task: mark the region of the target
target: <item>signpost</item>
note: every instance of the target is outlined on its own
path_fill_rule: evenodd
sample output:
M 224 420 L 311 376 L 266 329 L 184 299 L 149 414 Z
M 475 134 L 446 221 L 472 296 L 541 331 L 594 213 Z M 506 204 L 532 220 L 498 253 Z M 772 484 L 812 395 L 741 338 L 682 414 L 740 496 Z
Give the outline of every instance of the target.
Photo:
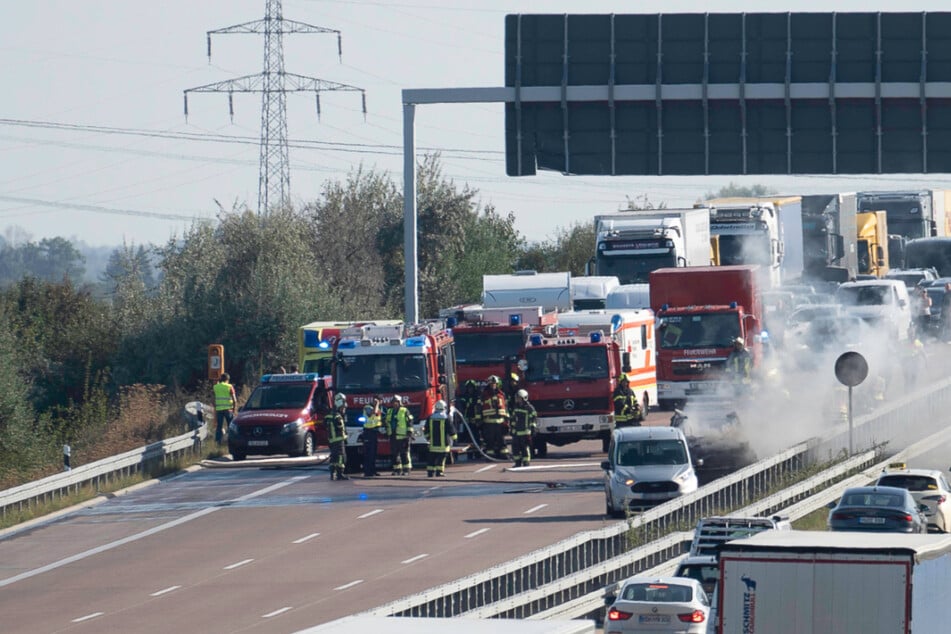
M 853 456 L 853 411 L 852 388 L 860 384 L 868 377 L 868 365 L 866 360 L 859 352 L 849 351 L 839 356 L 835 363 L 835 374 L 840 383 L 848 387 L 848 413 L 849 435 L 849 456 Z

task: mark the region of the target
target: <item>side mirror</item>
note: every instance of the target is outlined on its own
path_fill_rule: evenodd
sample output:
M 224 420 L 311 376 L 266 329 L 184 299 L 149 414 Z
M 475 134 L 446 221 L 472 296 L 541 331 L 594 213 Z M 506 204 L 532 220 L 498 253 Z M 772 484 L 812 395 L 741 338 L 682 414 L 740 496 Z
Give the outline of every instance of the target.
M 830 509 L 831 510 L 837 507 L 837 501 L 832 501 L 826 504 L 826 508 Z
M 899 299 L 899 301 L 898 303 L 900 307 L 905 307 L 907 303 L 904 299 Z
M 439 384 L 444 385 L 447 383 L 447 379 L 445 374 L 439 374 L 437 379 Z
M 918 507 L 919 512 L 923 513 L 922 514 L 926 513 L 931 509 L 927 506 L 929 505 L 921 504 Z
M 610 461 L 602 461 L 600 464 L 602 470 L 609 471 L 611 470 L 611 465 Z
M 704 464 L 704 459 L 702 458 L 697 458 L 694 463 L 696 467 L 702 467 Z
M 614 604 L 617 598 L 616 594 L 606 594 L 604 597 L 604 605 L 608 607 Z

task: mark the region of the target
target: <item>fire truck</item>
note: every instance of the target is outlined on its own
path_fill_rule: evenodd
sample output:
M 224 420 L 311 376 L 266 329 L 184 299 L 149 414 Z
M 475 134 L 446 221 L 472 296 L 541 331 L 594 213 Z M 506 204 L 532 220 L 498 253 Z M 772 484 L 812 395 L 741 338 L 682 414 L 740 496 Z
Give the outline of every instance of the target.
M 535 453 L 540 457 L 547 455 L 547 444 L 560 446 L 586 439 L 600 439 L 606 452 L 614 427 L 613 393 L 622 372 L 631 377 L 632 387 L 642 391 L 641 399 L 645 412 L 656 397 L 656 382 L 653 369 L 653 314 L 646 310 L 625 311 L 613 314 L 609 311 L 592 310 L 560 313 L 557 337 L 548 339 L 540 334 L 531 334 L 524 365 L 525 387 L 538 414 L 538 434 L 535 440 Z
M 447 316 L 447 323 L 452 327 L 455 343 L 458 380 L 462 383 L 471 379 L 481 383 L 491 375 L 506 377 L 513 372 L 522 375 L 517 364 L 523 358 L 529 335 L 533 332 L 546 333 L 550 336 L 555 334 L 557 313 L 553 311 L 545 313 L 541 307 L 486 308 L 476 305 L 448 309 L 444 312 Z
M 423 424 L 432 413 L 436 401 L 443 399 L 450 403 L 454 399 L 457 378 L 453 334 L 441 320 L 411 325 L 364 325 L 345 329 L 334 345 L 333 366 L 333 382 L 336 392 L 345 394 L 347 398 L 347 460 L 349 469 L 357 469 L 362 463 L 363 408 L 379 395 L 385 408 L 392 406 L 394 395 L 401 395 L 414 418 L 414 438 L 411 445 L 414 458 L 418 460 L 426 453 L 428 447 L 421 430 Z M 377 456 L 387 461 L 391 453 L 388 439 L 381 439 Z

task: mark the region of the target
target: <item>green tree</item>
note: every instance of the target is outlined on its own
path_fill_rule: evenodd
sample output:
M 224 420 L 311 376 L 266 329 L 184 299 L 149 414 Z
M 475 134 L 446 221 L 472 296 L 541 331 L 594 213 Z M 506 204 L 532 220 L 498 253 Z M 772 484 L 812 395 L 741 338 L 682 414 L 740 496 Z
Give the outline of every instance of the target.
M 722 187 L 717 192 L 708 191 L 704 196 L 703 200 L 708 200 L 718 198 L 741 197 L 762 197 L 779 194 L 777 189 L 761 184 L 756 184 L 749 186 L 743 186 L 731 181 L 730 183 Z

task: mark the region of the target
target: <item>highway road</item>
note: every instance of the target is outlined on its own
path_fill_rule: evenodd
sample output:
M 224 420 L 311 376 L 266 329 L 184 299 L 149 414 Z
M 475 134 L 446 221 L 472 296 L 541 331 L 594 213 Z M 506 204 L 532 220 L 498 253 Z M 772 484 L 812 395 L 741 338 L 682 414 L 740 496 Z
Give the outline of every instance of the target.
M 249 463 L 196 470 L 141 487 L 0 539 L 0 607 L 6 631 L 26 632 L 177 631 L 232 632 L 287 632 L 365 610 L 490 567 L 577 533 L 605 526 L 600 442 L 590 441 L 550 450 L 549 457 L 521 470 L 508 469 L 509 463 L 464 462 L 449 466 L 447 478 L 429 479 L 419 470 L 409 477 L 389 477 L 331 482 L 325 466 L 262 468 Z

